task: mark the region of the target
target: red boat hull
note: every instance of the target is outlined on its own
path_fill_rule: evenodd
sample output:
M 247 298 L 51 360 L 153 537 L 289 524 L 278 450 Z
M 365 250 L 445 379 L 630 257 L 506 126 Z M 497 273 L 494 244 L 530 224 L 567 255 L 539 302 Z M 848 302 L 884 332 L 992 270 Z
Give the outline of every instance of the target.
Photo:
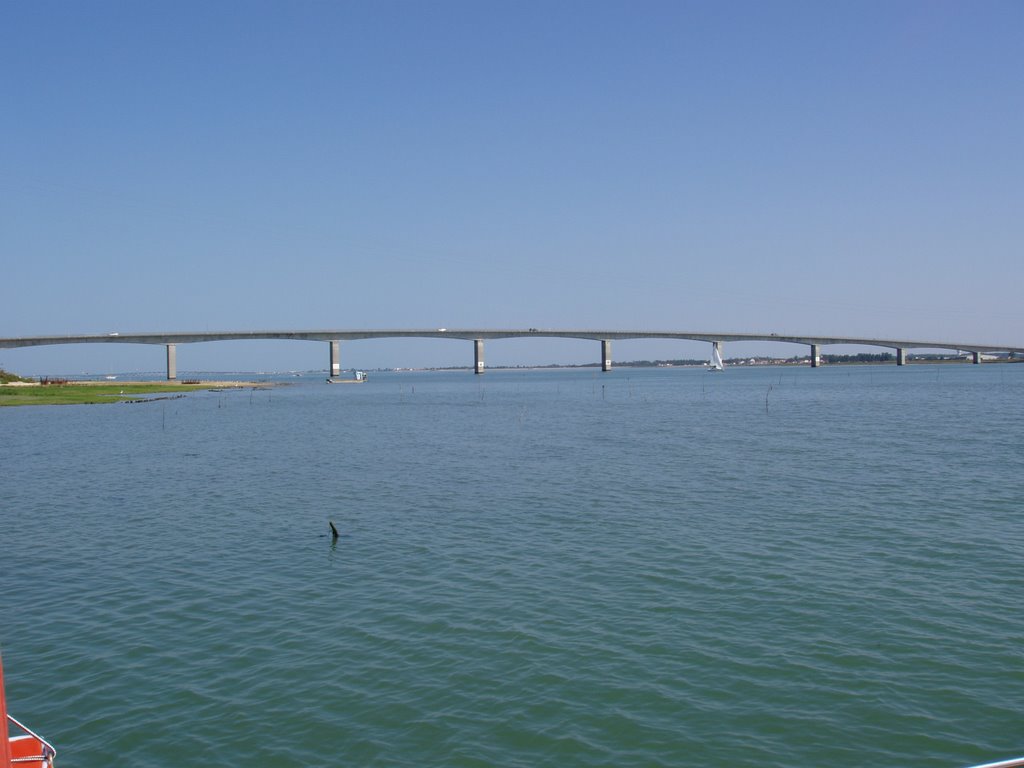
M 12 759 L 23 758 L 41 758 L 37 761 L 19 762 L 14 764 L 20 768 L 24 767 L 31 768 L 49 768 L 53 763 L 41 757 L 44 753 L 44 746 L 42 742 L 34 737 L 25 735 L 26 736 L 11 736 L 9 742 Z
M 8 715 L 4 690 L 2 661 L 0 661 L 0 725 L 3 729 L 0 733 L 0 768 L 51 768 L 54 751 L 52 747 Z M 26 733 L 10 736 L 11 724 Z

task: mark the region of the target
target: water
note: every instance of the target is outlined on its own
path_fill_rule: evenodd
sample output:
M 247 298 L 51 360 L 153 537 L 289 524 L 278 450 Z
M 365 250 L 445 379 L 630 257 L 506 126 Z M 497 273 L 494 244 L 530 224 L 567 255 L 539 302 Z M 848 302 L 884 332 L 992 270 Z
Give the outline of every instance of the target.
M 60 766 L 303 765 L 400 766 L 959 766 L 1024 753 L 1024 639 L 1021 484 L 1024 473 L 1024 365 L 730 369 L 718 375 L 690 369 L 379 374 L 362 386 L 325 386 L 319 378 L 267 391 L 211 392 L 150 404 L 3 409 L 0 476 L 0 630 L 11 710 L 58 745 Z M 329 518 L 344 532 L 335 544 L 326 535 Z

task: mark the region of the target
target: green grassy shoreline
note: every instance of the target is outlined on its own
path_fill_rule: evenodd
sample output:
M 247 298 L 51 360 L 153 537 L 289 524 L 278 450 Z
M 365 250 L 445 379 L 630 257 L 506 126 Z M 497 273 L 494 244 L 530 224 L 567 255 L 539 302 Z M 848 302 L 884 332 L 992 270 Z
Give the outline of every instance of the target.
M 118 382 L 114 383 L 70 382 L 65 384 L 29 385 L 0 385 L 0 407 L 28 405 L 72 405 L 138 401 L 155 395 L 168 394 L 174 395 L 214 387 L 221 389 L 235 388 L 246 389 L 261 385 L 251 383 L 231 382 L 209 382 L 183 384 L 175 382 Z

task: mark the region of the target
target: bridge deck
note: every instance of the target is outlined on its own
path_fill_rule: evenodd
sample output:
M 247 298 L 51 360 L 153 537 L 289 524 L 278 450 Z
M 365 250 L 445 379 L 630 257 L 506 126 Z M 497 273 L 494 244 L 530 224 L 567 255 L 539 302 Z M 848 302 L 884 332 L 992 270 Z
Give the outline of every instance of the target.
M 784 335 L 771 333 L 746 333 L 577 329 L 454 329 L 350 329 L 328 330 L 285 330 L 198 332 L 124 333 L 16 337 L 0 338 L 0 348 L 17 348 L 47 345 L 90 343 L 180 344 L 230 340 L 276 340 L 333 341 L 388 338 L 447 338 L 465 340 L 519 338 L 523 337 L 584 339 L 592 340 L 673 339 L 712 342 L 736 342 L 740 341 L 781 342 L 819 346 L 844 344 L 904 349 L 920 348 L 962 350 L 972 352 L 1003 352 L 1024 353 L 1024 347 L 959 341 L 894 339 L 857 337 Z

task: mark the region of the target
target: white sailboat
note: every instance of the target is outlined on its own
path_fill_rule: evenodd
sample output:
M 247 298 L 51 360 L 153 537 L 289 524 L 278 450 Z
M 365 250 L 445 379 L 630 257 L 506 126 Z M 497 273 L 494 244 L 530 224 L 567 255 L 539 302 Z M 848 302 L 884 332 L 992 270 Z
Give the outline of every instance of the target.
M 720 345 L 719 343 L 713 343 L 712 358 L 708 365 L 708 371 L 722 371 L 724 368 Z

